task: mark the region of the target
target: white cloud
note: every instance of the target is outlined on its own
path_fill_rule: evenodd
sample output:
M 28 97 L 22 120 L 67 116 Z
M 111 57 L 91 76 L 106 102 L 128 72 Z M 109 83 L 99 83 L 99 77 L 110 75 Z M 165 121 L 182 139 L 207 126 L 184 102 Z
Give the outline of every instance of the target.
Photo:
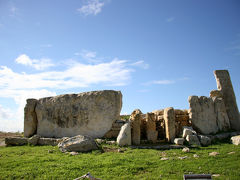
M 73 54 L 76 56 L 80 56 L 89 63 L 93 63 L 96 64 L 102 62 L 102 58 L 97 57 L 96 55 L 97 53 L 93 51 L 85 50 L 80 51 L 82 52 L 77 52 Z
M 20 89 L 28 89 L 51 88 L 66 89 L 83 87 L 87 87 L 94 84 L 113 85 L 127 85 L 132 69 L 128 68 L 125 60 L 114 59 L 110 62 L 91 65 L 87 64 L 82 64 L 78 62 L 72 63 L 63 71 L 49 71 L 38 73 L 33 74 L 21 73 L 17 73 L 13 71 L 9 68 L 5 66 L 0 66 L 0 92 L 7 88 L 10 93 L 12 89 L 13 90 Z M 27 64 L 29 63 L 28 59 L 23 59 L 20 63 Z
M 84 5 L 80 8 L 76 10 L 86 16 L 89 15 L 96 15 L 101 12 L 102 8 L 103 7 L 105 3 L 103 1 L 97 0 L 87 0 L 85 5 Z
M 9 98 L 13 99 L 18 107 L 16 110 L 10 109 L 0 106 L 0 130 L 7 131 L 23 131 L 24 108 L 27 98 L 39 98 L 49 96 L 55 96 L 56 89 L 60 90 L 64 90 L 73 88 L 88 87 L 95 84 L 100 84 L 104 86 L 123 86 L 129 83 L 133 69 L 129 68 L 129 65 L 126 60 L 120 60 L 116 58 L 109 62 L 94 64 L 85 64 L 74 61 L 65 62 L 64 66 L 62 70 L 38 72 L 36 73 L 20 73 L 16 72 L 10 68 L 5 66 L 0 66 L 0 98 Z M 16 60 L 17 63 L 29 66 L 35 66 L 35 62 L 26 55 L 20 55 Z M 93 53 L 92 55 L 91 53 L 86 56 L 91 57 L 97 56 Z
M 175 17 L 170 17 L 165 20 L 170 23 L 171 22 L 175 20 Z
M 142 84 L 145 85 L 151 85 L 155 84 L 160 85 L 166 85 L 173 84 L 176 82 L 172 80 L 152 80 L 154 81 L 150 81 Z
M 134 63 L 130 64 L 133 66 L 139 67 L 144 69 L 148 69 L 149 68 L 149 64 L 145 63 L 143 60 L 139 60 L 141 61 L 138 61 Z
M 54 65 L 51 61 L 50 59 L 44 58 L 37 60 L 39 59 L 30 59 L 30 57 L 25 54 L 21 54 L 23 55 L 20 55 L 16 58 L 15 62 L 19 64 L 26 65 L 24 66 L 29 66 L 35 68 L 37 70 L 43 70 L 52 66 L 54 66 Z

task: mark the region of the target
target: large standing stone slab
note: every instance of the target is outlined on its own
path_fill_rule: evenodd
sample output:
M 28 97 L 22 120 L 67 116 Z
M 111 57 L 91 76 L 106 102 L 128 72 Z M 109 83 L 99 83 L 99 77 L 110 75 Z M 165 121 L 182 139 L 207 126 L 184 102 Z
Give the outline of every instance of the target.
M 37 105 L 37 100 L 35 99 L 27 99 L 27 101 L 26 105 L 24 109 L 24 136 L 26 137 L 30 137 L 36 133 L 37 127 L 37 119 L 35 111 L 36 103 Z
M 37 117 L 38 122 L 37 129 L 37 134 L 43 137 L 70 137 L 78 135 L 86 135 L 90 136 L 94 138 L 99 138 L 103 136 L 107 132 L 111 129 L 112 125 L 116 120 L 120 119 L 120 113 L 122 105 L 122 95 L 120 91 L 105 90 L 103 91 L 96 91 L 88 92 L 77 94 L 71 94 L 61 95 L 54 97 L 50 97 L 39 99 L 36 106 L 35 110 Z
M 213 97 L 214 107 L 216 115 L 217 121 L 218 130 L 221 131 L 226 131 L 230 129 L 230 124 L 228 116 L 226 110 L 225 105 L 222 98 Z
M 215 70 L 214 73 L 216 79 L 217 85 L 218 90 L 222 91 L 224 103 L 226 107 L 226 109 L 230 123 L 232 129 L 236 130 L 240 130 L 240 118 L 235 95 L 230 77 L 229 72 L 226 70 Z
M 131 145 L 131 127 L 130 122 L 125 123 L 123 126 L 122 126 L 118 136 L 117 139 L 117 144 L 121 146 L 130 145 Z
M 173 144 L 175 137 L 175 113 L 173 108 L 171 107 L 167 108 L 165 108 L 164 111 L 164 117 L 165 125 L 166 135 L 166 139 L 169 141 L 167 142 L 172 142 Z
M 193 128 L 198 130 L 200 133 L 205 134 L 209 134 L 213 133 L 214 134 L 218 131 L 217 120 L 214 107 L 214 103 L 212 99 L 204 96 L 199 97 L 195 96 L 190 96 L 188 100 L 190 105 L 189 113 L 189 117 L 192 123 Z
M 137 145 L 141 144 L 140 143 L 141 133 L 141 127 L 140 129 L 141 121 L 141 116 L 142 112 L 138 109 L 137 109 L 133 111 L 130 117 L 131 126 L 132 128 L 131 132 L 132 136 L 132 144 Z
M 156 115 L 153 113 L 147 113 L 146 118 L 146 128 L 147 138 L 148 140 L 153 142 L 154 144 L 157 140 L 158 134 L 158 131 L 156 131 Z

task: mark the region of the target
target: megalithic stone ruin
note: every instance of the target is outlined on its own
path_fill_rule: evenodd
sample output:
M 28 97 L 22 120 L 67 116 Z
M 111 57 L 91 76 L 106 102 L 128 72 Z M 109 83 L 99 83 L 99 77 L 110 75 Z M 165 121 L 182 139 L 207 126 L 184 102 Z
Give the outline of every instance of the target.
M 215 70 L 214 73 L 216 79 L 217 85 L 218 90 L 222 92 L 223 96 L 223 98 L 226 109 L 230 123 L 232 129 L 236 130 L 240 130 L 240 117 L 235 95 L 230 77 L 229 72 L 226 70 Z

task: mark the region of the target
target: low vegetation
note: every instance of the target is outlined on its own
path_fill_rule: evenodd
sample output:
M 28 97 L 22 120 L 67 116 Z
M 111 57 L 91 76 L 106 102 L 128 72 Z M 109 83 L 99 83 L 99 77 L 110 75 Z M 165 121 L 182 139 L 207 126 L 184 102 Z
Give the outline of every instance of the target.
M 125 148 L 121 148 L 115 145 L 102 144 L 102 150 L 98 150 L 87 153 L 83 153 L 73 156 L 69 154 L 61 153 L 57 147 L 47 146 L 29 146 L 7 147 L 0 147 L 0 179 L 73 179 L 81 176 L 89 172 L 95 177 L 105 180 L 108 179 L 183 179 L 183 174 L 214 174 L 214 179 L 239 179 L 240 175 L 240 146 L 236 146 L 226 142 L 222 142 L 207 147 L 193 148 L 187 153 L 182 152 L 181 149 L 169 150 L 137 149 Z M 219 154 L 215 156 L 208 156 L 212 152 L 218 152 Z

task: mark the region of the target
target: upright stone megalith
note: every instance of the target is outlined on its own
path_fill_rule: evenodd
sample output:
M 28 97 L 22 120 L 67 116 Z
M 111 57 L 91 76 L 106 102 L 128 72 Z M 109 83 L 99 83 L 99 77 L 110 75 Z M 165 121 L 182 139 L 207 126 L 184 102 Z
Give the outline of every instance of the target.
M 235 95 L 230 77 L 229 72 L 226 70 L 215 70 L 214 73 L 216 79 L 217 85 L 218 90 L 219 90 L 222 92 L 223 96 L 223 98 L 226 109 L 230 123 L 232 129 L 236 130 L 240 130 L 240 118 Z
M 24 136 L 30 136 L 34 132 L 38 135 L 45 137 L 70 137 L 78 135 L 86 135 L 90 136 L 94 138 L 99 138 L 103 137 L 105 133 L 111 129 L 113 122 L 120 119 L 120 113 L 122 105 L 122 95 L 120 91 L 106 90 L 101 91 L 97 91 L 87 92 L 76 94 L 68 94 L 51 97 L 42 98 L 38 100 L 28 100 L 25 109 L 25 119 Z M 35 122 L 35 116 L 36 114 L 37 125 L 28 122 Z
M 165 108 L 164 111 L 164 119 L 165 123 L 166 137 L 168 141 L 168 142 L 172 142 L 173 144 L 175 137 L 175 113 L 173 108 L 171 107 L 167 108 Z
M 146 121 L 147 125 L 146 123 L 147 129 L 146 127 L 147 138 L 148 140 L 153 142 L 154 144 L 157 140 L 158 135 L 158 131 L 156 131 L 156 115 L 153 113 L 147 113 L 146 116 Z
M 35 99 L 27 99 L 27 103 L 24 109 L 24 136 L 26 137 L 30 137 L 34 135 L 36 133 L 37 129 L 37 119 L 35 109 L 37 102 L 37 100 Z
M 130 117 L 130 120 L 132 129 L 131 134 L 132 132 L 132 144 L 137 145 L 139 145 L 140 144 L 141 130 L 140 126 L 141 122 L 141 118 L 142 112 L 138 109 L 137 109 L 133 111 Z

